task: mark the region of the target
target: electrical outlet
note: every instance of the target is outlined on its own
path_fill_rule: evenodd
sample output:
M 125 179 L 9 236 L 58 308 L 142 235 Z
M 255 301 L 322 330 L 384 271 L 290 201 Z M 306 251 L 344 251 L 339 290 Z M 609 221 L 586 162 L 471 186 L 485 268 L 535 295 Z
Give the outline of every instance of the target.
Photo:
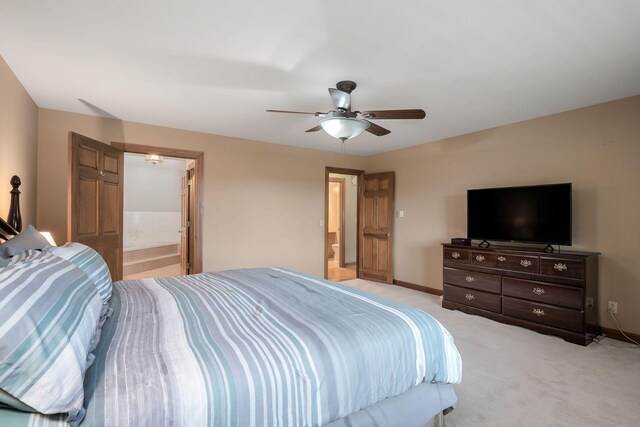
M 595 308 L 594 307 L 594 299 L 590 297 L 587 297 L 586 300 L 586 308 L 591 309 Z
M 611 301 L 609 301 L 608 304 L 608 311 L 613 314 L 617 314 L 617 302 Z

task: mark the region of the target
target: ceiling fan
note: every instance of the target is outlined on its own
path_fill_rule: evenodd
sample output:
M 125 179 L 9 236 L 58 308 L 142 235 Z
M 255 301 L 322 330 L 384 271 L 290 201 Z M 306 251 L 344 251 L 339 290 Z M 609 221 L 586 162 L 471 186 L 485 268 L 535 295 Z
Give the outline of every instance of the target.
M 394 119 L 424 119 L 426 115 L 425 111 L 421 109 L 352 111 L 351 106 L 351 93 L 357 86 L 354 81 L 345 80 L 337 83 L 335 88 L 328 89 L 333 103 L 336 109 L 325 112 L 306 112 L 279 110 L 265 110 L 269 112 L 300 114 L 310 114 L 321 118 L 318 125 L 305 132 L 314 132 L 323 130 L 333 137 L 344 141 L 355 137 L 366 131 L 377 136 L 388 135 L 390 131 L 370 121 L 371 120 Z

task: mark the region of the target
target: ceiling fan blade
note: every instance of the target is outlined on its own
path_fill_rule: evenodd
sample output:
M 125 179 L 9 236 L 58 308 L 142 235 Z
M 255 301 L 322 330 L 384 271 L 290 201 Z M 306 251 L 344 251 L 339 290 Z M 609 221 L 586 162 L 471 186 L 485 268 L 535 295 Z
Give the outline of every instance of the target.
M 306 132 L 316 132 L 322 129 L 322 127 L 318 125 L 319 126 L 316 126 L 305 131 Z
M 312 115 L 320 117 L 325 117 L 330 113 L 334 111 L 326 112 L 314 112 L 316 113 L 308 112 L 293 111 L 285 110 L 274 110 L 268 109 L 267 112 L 283 113 L 298 114 Z
M 367 120 L 368 124 L 369 122 L 369 127 L 365 130 L 368 132 L 373 134 L 377 136 L 383 136 L 389 134 L 390 132 L 389 130 L 378 125 Z
M 295 111 L 279 110 L 274 110 L 268 109 L 267 112 L 283 113 L 300 114 L 318 115 L 320 113 L 306 112 Z
M 426 116 L 426 112 L 421 109 L 406 109 L 404 110 L 387 110 L 365 111 L 361 112 L 364 118 L 377 120 L 382 119 L 424 119 Z
M 351 99 L 350 94 L 334 88 L 328 88 L 332 100 L 335 106 L 339 109 L 350 110 L 351 106 Z

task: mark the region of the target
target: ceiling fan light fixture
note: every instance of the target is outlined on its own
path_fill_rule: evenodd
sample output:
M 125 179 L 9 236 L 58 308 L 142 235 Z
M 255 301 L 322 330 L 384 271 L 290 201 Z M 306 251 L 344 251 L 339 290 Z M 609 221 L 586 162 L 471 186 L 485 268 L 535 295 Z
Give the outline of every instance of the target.
M 319 120 L 319 124 L 326 133 L 333 137 L 342 141 L 353 138 L 361 134 L 369 127 L 369 123 L 365 120 L 357 118 L 339 117 L 332 117 Z

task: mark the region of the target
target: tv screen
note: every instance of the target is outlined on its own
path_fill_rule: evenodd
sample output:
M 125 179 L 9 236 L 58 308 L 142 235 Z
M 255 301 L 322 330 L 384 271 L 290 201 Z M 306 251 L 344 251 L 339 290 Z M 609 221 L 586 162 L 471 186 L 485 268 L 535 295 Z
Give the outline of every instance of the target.
M 571 183 L 558 184 L 517 187 L 481 189 L 470 189 L 467 193 L 467 228 L 468 238 L 484 240 L 523 242 L 550 244 L 572 245 L 572 229 L 571 222 L 572 214 Z

